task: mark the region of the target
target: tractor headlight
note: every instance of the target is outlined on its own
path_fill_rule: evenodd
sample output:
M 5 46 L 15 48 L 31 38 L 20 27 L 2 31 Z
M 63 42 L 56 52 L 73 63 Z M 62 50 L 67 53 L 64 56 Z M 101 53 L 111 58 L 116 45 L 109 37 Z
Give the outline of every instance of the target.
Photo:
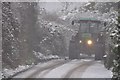
M 79 42 L 80 43 L 82 43 L 81 39 Z
M 87 43 L 89 45 L 91 45 L 93 43 L 92 40 L 88 40 Z

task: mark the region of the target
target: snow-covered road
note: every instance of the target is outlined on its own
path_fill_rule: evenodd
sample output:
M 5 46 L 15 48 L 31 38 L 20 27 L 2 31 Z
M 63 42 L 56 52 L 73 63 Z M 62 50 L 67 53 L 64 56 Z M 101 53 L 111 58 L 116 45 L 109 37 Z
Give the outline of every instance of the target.
M 83 60 L 70 60 L 72 61 L 68 60 L 53 60 L 45 63 L 41 63 L 35 66 L 31 69 L 16 76 L 13 78 L 111 78 L 112 76 L 112 75 L 111 71 L 108 70 L 104 68 L 104 66 L 101 61 L 97 61 L 90 59 L 92 60 L 88 59 L 89 60 L 85 59 L 81 59 Z

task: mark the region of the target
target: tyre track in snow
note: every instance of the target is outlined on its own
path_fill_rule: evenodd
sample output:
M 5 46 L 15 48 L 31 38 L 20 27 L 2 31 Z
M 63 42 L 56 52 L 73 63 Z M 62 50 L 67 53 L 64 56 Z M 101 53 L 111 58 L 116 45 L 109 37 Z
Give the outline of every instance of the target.
M 85 68 L 89 67 L 90 64 L 92 64 L 92 62 L 95 62 L 93 60 L 89 60 L 89 61 L 88 60 L 73 60 L 65 64 L 55 68 L 53 70 L 51 70 L 50 71 L 49 70 L 48 71 L 47 70 L 43 72 L 43 75 L 42 78 L 65 78 L 65 80 L 66 80 L 66 78 L 72 78 L 74 73 L 78 69 L 80 69 L 82 73 L 82 70 L 86 70 Z M 82 67 L 82 66 L 84 66 Z M 86 67 L 85 66 L 86 66 Z M 85 68 L 84 67 L 85 67 Z M 84 68 L 84 69 L 83 69 Z M 72 76 L 72 77 L 71 76 Z M 77 76 L 78 77 L 78 76 Z M 76 77 L 75 77 L 76 78 Z
M 67 62 L 69 61 L 65 61 L 65 62 L 59 64 L 59 63 L 54 66 L 51 66 L 50 68 L 43 70 L 33 77 L 38 78 L 45 78 L 43 76 L 45 75 L 54 69 L 66 63 Z
M 95 62 L 93 61 L 91 61 L 87 62 L 85 61 L 76 67 L 70 70 L 63 78 L 66 78 L 62 80 L 66 80 L 68 78 L 81 78 L 82 75 L 87 68 Z
M 53 64 L 52 64 L 48 66 L 43 67 L 39 69 L 30 75 L 24 80 L 29 80 L 27 78 L 36 78 L 37 77 L 38 79 L 39 73 L 40 75 L 43 71 L 48 70 L 48 72 L 55 68 L 56 68 L 66 63 L 67 62 L 69 62 L 64 60 L 62 61 L 58 61 Z M 40 76 L 39 78 L 41 78 Z M 47 73 L 47 72 L 46 71 L 46 73 Z
M 57 68 L 63 65 L 61 65 L 47 70 L 42 72 L 42 74 L 40 74 L 40 76 L 38 78 L 46 78 L 44 76 L 51 72 L 52 70 L 54 70 L 55 68 Z M 68 61 L 66 64 L 68 64 L 70 62 L 71 63 L 71 62 L 74 63 L 70 60 L 70 61 Z M 64 64 L 63 64 L 64 65 Z M 44 80 L 44 79 L 43 79 Z

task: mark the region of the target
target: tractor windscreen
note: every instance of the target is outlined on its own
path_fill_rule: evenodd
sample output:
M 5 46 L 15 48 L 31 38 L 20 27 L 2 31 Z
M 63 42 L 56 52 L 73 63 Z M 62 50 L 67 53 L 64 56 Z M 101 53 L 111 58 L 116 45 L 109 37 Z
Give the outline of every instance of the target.
M 88 23 L 84 23 L 84 22 L 80 24 L 81 28 L 80 27 L 81 32 L 86 33 L 90 32 L 89 31 L 89 24 Z
M 90 23 L 89 28 L 90 26 L 89 30 L 90 28 L 90 33 L 97 33 L 98 31 L 99 24 L 97 23 Z
M 98 24 L 98 23 L 91 22 L 87 22 L 86 24 L 86 22 L 82 22 L 80 25 L 80 31 L 84 33 L 97 33 L 99 25 Z

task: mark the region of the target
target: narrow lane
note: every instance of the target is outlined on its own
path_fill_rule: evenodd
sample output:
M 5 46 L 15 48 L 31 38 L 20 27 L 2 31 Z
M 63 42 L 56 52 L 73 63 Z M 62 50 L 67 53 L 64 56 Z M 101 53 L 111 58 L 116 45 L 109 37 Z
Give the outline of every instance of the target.
M 73 69 L 72 69 L 66 74 L 64 78 L 81 78 L 82 75 L 88 67 L 94 63 L 94 61 L 88 61 L 90 62 L 86 61 L 88 62 L 84 61 L 83 63 L 79 64 L 78 65 L 78 66 Z
M 84 60 L 79 60 L 71 61 L 67 63 L 53 69 L 49 71 L 47 71 L 47 70 L 42 73 L 45 75 L 42 75 L 42 78 L 66 78 L 62 80 L 65 80 L 69 78 L 111 78 L 111 71 L 107 70 L 104 66 L 102 62 L 103 61 L 96 61 L 92 59 L 90 60 L 86 60 L 82 59 Z
M 49 61 L 45 63 L 41 63 L 35 66 L 29 70 L 17 75 L 18 76 L 12 77 L 15 78 L 36 78 L 36 76 L 37 76 L 43 71 L 48 70 L 46 69 L 51 69 L 59 66 L 69 61 L 63 60 L 51 60 L 53 61 Z
M 30 78 L 42 78 L 43 80 L 47 78 L 66 78 L 62 80 L 66 80 L 68 78 L 96 78 L 97 75 L 97 78 L 111 78 L 110 76 L 110 74 L 111 76 L 110 71 L 107 70 L 101 62 L 100 60 L 99 62 L 92 59 L 82 59 L 80 60 L 70 60 L 72 61 L 66 60 L 54 60 L 44 63 L 36 65 L 35 67 L 23 73 L 22 73 L 16 77 L 14 78 L 27 78 L 24 80 L 28 80 Z M 98 72 L 97 74 L 95 73 Z M 89 75 L 91 76 L 88 76 Z
M 42 75 L 45 75 L 46 74 L 55 68 L 59 67 L 60 66 L 65 63 L 67 62 L 65 61 L 59 61 L 61 62 L 57 62 L 52 65 L 50 65 L 38 70 L 30 75 L 30 76 L 27 77 L 32 78 L 42 78 Z M 43 73 L 40 77 L 40 74 L 44 71 L 45 71 L 44 74 Z
M 71 61 L 67 63 L 56 68 L 55 68 L 45 75 L 44 74 L 44 78 L 69 78 L 73 73 L 75 71 L 79 68 L 81 68 L 83 66 L 84 68 L 85 63 L 87 65 L 92 63 L 93 61 L 92 60 L 88 61 L 80 60 L 75 60 Z

